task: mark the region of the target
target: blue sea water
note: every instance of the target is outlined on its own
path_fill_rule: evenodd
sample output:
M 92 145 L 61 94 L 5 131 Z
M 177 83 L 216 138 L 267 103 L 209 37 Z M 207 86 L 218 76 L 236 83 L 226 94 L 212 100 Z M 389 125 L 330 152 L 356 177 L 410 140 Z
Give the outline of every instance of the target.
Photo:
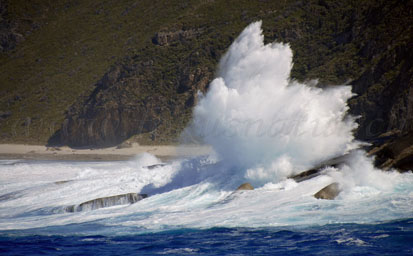
M 313 193 L 331 182 L 331 177 L 324 175 L 298 184 L 288 179 L 252 190 L 233 194 L 233 190 L 240 181 L 229 175 L 224 179 L 218 165 L 202 159 L 180 160 L 153 168 L 144 167 L 159 161 L 148 155 L 142 158 L 121 162 L 73 162 L 4 160 L 0 162 L 0 255 L 234 255 L 413 255 L 413 195 L 412 188 L 413 174 L 371 172 L 369 178 L 377 184 L 385 184 L 380 188 L 362 183 L 342 192 L 336 200 L 318 200 L 313 197 Z M 75 213 L 64 211 L 65 207 L 101 197 L 131 192 L 139 192 L 146 189 L 151 196 L 134 204 L 122 205 Z M 146 184 L 157 184 L 155 188 Z
M 122 235 L 118 236 L 104 235 L 52 235 L 53 231 L 45 229 L 0 232 L 0 254 L 5 255 L 166 255 L 304 255 L 413 255 L 413 219 L 402 220 L 376 224 L 338 224 L 318 226 L 275 228 L 226 228 L 194 229 L 179 229 L 162 232 Z M 50 235 L 45 235 L 51 231 Z M 92 224 L 89 228 L 93 228 Z

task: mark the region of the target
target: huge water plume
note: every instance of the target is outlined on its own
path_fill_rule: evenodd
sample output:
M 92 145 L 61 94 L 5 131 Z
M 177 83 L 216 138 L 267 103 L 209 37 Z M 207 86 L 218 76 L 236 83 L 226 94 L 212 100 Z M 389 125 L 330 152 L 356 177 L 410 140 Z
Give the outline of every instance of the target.
M 231 166 L 245 171 L 246 178 L 260 182 L 275 181 L 302 170 L 328 158 L 343 154 L 356 146 L 351 132 L 356 126 L 352 117 L 346 115 L 348 107 L 346 102 L 352 95 L 350 86 L 333 86 L 323 89 L 314 87 L 315 81 L 311 81 L 311 85 L 291 80 L 290 75 L 292 67 L 292 50 L 288 44 L 276 43 L 265 44 L 260 22 L 255 22 L 247 27 L 230 47 L 228 51 L 222 58 L 219 65 L 218 76 L 211 82 L 209 90 L 200 100 L 194 111 L 193 131 L 214 148 L 220 160 Z

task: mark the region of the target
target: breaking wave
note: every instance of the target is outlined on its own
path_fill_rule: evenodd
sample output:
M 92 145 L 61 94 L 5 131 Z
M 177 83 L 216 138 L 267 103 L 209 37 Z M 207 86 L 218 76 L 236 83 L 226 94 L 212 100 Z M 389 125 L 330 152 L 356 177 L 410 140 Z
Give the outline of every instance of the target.
M 370 158 L 362 150 L 357 150 L 358 145 L 351 132 L 356 126 L 353 118 L 347 115 L 347 101 L 352 95 L 350 85 L 335 86 L 321 89 L 289 79 L 292 66 L 292 51 L 288 45 L 278 43 L 264 44 L 260 21 L 247 27 L 231 46 L 220 62 L 217 78 L 213 80 L 206 95 L 201 95 L 194 111 L 194 120 L 185 133 L 201 138 L 214 149 L 214 154 L 192 158 L 183 158 L 165 162 L 149 154 L 140 155 L 130 161 L 114 162 L 17 161 L 0 160 L 0 230 L 29 230 L 36 233 L 79 233 L 118 234 L 167 230 L 183 228 L 236 227 L 260 227 L 306 225 L 321 225 L 331 223 L 371 223 L 412 217 L 413 199 L 413 173 L 385 172 L 375 169 Z M 77 205 L 99 198 L 112 197 L 130 193 L 147 193 L 149 197 L 130 205 L 119 205 L 87 211 L 66 212 L 67 206 Z M 341 155 L 348 155 L 340 164 L 322 168 L 319 176 L 298 183 L 289 177 L 313 167 L 323 161 Z M 335 200 L 320 200 L 313 197 L 317 191 L 334 182 L 339 183 L 342 191 Z M 249 182 L 257 189 L 235 193 L 235 189 L 243 182 Z

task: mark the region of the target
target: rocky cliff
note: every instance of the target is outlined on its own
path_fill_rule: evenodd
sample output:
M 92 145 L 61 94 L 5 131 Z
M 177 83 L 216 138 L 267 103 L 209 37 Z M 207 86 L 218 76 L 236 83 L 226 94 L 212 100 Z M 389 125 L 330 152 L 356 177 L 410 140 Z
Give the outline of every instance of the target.
M 198 91 L 205 92 L 213 73 L 213 68 L 205 63 L 200 63 L 200 59 L 211 59 L 211 53 L 200 48 L 192 49 L 191 42 L 186 40 L 191 37 L 189 33 L 185 33 L 186 37 L 176 36 L 178 37 L 168 36 L 162 39 L 155 39 L 152 54 L 147 50 L 145 54 L 150 57 L 133 56 L 125 58 L 122 62 L 111 67 L 109 71 L 97 82 L 93 91 L 85 100 L 81 99 L 69 108 L 61 128 L 53 138 L 57 143 L 61 143 L 76 147 L 89 146 L 102 147 L 116 145 L 134 135 L 143 134 L 147 136 L 140 138 L 140 142 L 170 143 L 174 138 L 178 138 L 182 128 L 191 117 L 191 109 L 195 104 Z M 161 48 L 175 42 L 188 49 L 182 49 L 178 52 L 173 52 L 177 49 Z M 177 58 L 181 59 L 173 65 L 164 66 L 164 60 L 170 58 Z

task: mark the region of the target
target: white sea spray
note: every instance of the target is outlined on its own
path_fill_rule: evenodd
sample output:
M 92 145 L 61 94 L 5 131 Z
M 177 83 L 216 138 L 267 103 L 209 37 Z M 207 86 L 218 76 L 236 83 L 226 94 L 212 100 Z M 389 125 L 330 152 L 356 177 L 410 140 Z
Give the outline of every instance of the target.
M 276 43 L 265 44 L 260 22 L 255 22 L 248 26 L 233 43 L 220 62 L 217 77 L 211 82 L 208 93 L 201 97 L 194 111 L 194 118 L 192 130 L 208 144 L 212 145 L 221 160 L 245 172 L 240 174 L 253 181 L 263 183 L 279 180 L 329 158 L 346 153 L 350 149 L 357 147 L 352 131 L 356 126 L 354 119 L 346 115 L 348 108 L 347 101 L 352 95 L 350 86 L 333 86 L 323 89 L 290 80 L 290 74 L 292 67 L 292 52 L 288 44 Z

